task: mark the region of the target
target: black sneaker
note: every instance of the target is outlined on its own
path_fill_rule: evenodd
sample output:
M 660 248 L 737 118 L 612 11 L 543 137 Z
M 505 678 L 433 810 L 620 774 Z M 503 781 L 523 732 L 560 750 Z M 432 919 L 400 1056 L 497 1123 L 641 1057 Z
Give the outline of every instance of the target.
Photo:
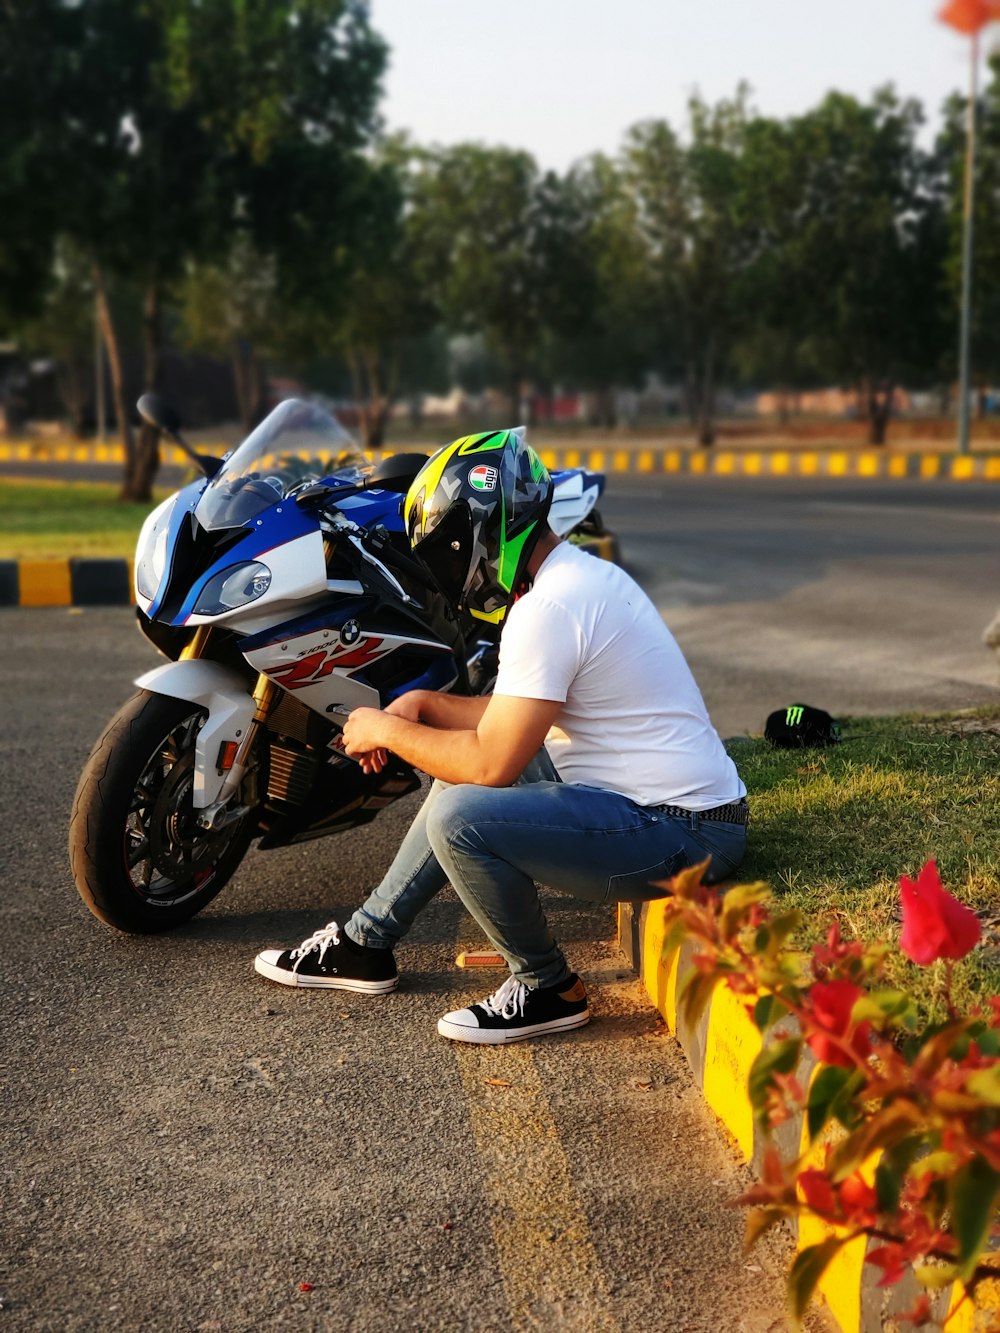
M 440 1035 L 456 1040 L 482 1044 L 501 1044 L 580 1027 L 590 1020 L 585 986 L 576 974 L 571 974 L 567 980 L 553 987 L 530 989 L 512 976 L 489 998 L 466 1009 L 450 1012 L 439 1020 L 438 1031 Z
M 258 973 L 281 984 L 292 986 L 341 989 L 362 993 L 383 993 L 395 989 L 398 983 L 397 967 L 391 950 L 364 947 L 351 940 L 336 922 L 332 921 L 293 950 L 266 949 L 257 955 L 254 966 Z

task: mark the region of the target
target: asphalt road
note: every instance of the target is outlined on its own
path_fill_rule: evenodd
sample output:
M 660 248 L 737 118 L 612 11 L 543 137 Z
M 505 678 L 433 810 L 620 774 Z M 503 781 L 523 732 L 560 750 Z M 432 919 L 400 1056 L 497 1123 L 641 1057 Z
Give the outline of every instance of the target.
M 279 852 L 251 853 L 235 881 L 201 917 L 169 937 L 139 940 L 115 935 L 88 916 L 72 889 L 64 850 L 75 779 L 99 730 L 152 655 L 124 610 L 3 611 L 0 650 L 6 701 L 0 732 L 0 818 L 4 830 L 0 997 L 4 1200 L 0 1216 L 0 1330 L 484 1329 L 773 1330 L 782 1327 L 784 1240 L 775 1234 L 748 1261 L 740 1254 L 741 1216 L 724 1206 L 748 1181 L 613 944 L 612 915 L 553 895 L 547 903 L 557 933 L 590 987 L 596 1021 L 578 1033 L 500 1052 L 453 1046 L 434 1034 L 440 1012 L 489 992 L 501 977 L 456 971 L 454 953 L 481 941 L 450 892 L 433 904 L 399 953 L 405 984 L 388 998 L 288 991 L 261 981 L 249 967 L 259 947 L 295 942 L 346 907 L 383 871 L 415 805 L 400 802 L 368 829 Z M 638 487 L 614 483 L 605 510 L 626 555 L 682 640 L 721 731 L 759 730 L 766 709 L 799 697 L 838 710 L 962 706 L 996 699 L 996 669 L 977 636 L 995 609 L 997 522 L 993 489 L 700 482 L 684 478 Z
M 720 734 L 761 733 L 768 712 L 792 702 L 810 703 L 839 715 L 958 709 L 997 702 L 1000 677 L 997 657 L 982 643 L 982 632 L 1000 607 L 1000 487 L 926 482 L 762 480 L 680 477 L 643 480 L 613 478 L 602 509 L 607 525 L 622 534 L 622 558 L 653 598 L 684 649 Z

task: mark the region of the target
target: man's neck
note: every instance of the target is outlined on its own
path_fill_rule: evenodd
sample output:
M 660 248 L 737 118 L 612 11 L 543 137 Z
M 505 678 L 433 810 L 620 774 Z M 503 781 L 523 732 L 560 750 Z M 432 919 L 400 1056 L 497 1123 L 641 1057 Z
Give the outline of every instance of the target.
M 539 539 L 526 566 L 526 572 L 530 578 L 534 579 L 541 565 L 547 557 L 561 543 L 561 538 L 555 534 L 551 530 L 547 530 L 544 536 Z

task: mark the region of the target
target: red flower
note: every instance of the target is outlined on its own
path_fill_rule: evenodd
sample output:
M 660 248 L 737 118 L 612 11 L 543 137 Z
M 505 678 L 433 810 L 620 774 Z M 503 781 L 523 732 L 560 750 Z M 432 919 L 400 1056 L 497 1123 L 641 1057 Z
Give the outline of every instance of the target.
M 808 1169 L 800 1174 L 797 1182 L 806 1203 L 813 1212 L 829 1219 L 835 1219 L 839 1213 L 835 1195 L 829 1177 L 824 1170 Z
M 859 1226 L 873 1226 L 876 1220 L 878 1204 L 877 1196 L 874 1188 L 867 1183 L 858 1172 L 844 1180 L 840 1187 L 839 1198 L 845 1216 Z
M 968 954 L 981 937 L 980 921 L 971 909 L 958 901 L 943 888 L 934 859 L 924 865 L 915 883 L 904 875 L 899 880 L 903 924 L 900 939 L 900 948 L 906 956 L 919 965 L 925 966 L 940 958 L 958 959 Z
M 818 1060 L 826 1064 L 854 1068 L 854 1063 L 842 1046 L 829 1038 L 834 1037 L 846 1040 L 859 1059 L 863 1060 L 868 1053 L 869 1022 L 854 1026 L 851 1022 L 851 1012 L 855 1003 L 863 994 L 861 988 L 846 980 L 837 980 L 825 983 L 815 983 L 810 990 L 810 1017 L 819 1030 L 808 1035 L 807 1042 Z

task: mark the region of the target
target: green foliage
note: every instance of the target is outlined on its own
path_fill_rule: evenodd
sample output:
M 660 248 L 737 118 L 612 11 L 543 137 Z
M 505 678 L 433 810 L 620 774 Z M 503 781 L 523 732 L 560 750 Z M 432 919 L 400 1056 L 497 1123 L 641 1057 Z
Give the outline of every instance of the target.
M 958 1240 L 957 1269 L 959 1278 L 968 1282 L 976 1268 L 983 1248 L 993 1228 L 997 1202 L 1000 1191 L 1000 1174 L 979 1156 L 975 1156 L 951 1177 L 950 1200 L 954 1231 Z

